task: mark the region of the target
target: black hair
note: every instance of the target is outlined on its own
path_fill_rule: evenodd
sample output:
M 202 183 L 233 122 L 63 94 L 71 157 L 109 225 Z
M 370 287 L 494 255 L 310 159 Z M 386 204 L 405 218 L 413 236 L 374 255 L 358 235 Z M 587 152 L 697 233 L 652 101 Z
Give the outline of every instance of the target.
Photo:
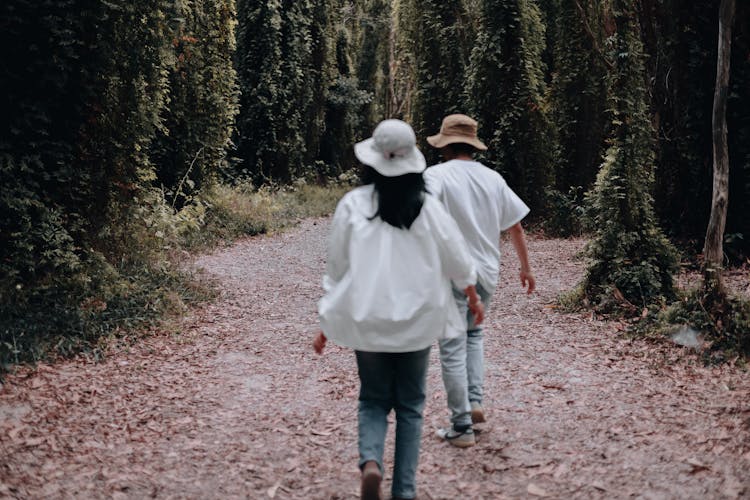
M 394 177 L 383 176 L 370 166 L 365 166 L 363 171 L 362 178 L 364 184 L 374 184 L 374 189 L 377 196 L 378 207 L 375 213 L 370 217 L 370 221 L 379 216 L 386 223 L 398 228 L 409 229 L 420 213 L 424 200 L 424 195 L 427 191 L 422 173 L 410 173 Z
M 471 156 L 477 152 L 477 149 L 473 146 L 468 143 L 452 143 L 443 147 L 450 151 L 453 156 L 463 155 L 467 155 Z

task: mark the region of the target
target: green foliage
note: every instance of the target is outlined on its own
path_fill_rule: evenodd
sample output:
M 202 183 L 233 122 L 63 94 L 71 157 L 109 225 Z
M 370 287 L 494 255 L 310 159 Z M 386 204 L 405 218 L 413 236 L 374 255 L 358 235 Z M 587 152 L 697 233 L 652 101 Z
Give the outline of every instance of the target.
M 600 51 L 606 36 L 604 29 L 603 8 L 599 2 L 580 2 L 582 13 L 571 0 L 548 0 L 547 5 L 548 24 L 547 33 L 551 78 L 550 89 L 551 117 L 558 134 L 560 153 L 555 166 L 555 180 L 558 191 L 564 192 L 573 186 L 582 186 L 588 190 L 595 178 L 605 146 L 604 141 L 607 136 L 608 118 L 606 111 L 606 79 L 607 69 Z M 568 227 L 573 222 L 565 222 Z
M 223 242 L 230 242 L 239 237 L 277 231 L 292 225 L 302 218 L 322 216 L 333 212 L 338 201 L 350 187 L 345 183 L 332 183 L 324 187 L 298 180 L 294 185 L 281 187 L 265 186 L 258 188 L 247 182 L 232 186 L 221 184 L 214 184 L 204 195 L 204 200 L 207 210 L 199 228 L 187 228 L 181 235 L 182 245 L 191 250 L 204 250 Z
M 668 333 L 674 330 L 674 326 L 688 326 L 701 333 L 705 340 L 710 342 L 708 353 L 712 359 L 725 359 L 733 354 L 739 354 L 750 355 L 750 301 L 736 297 L 730 297 L 725 301 L 714 303 L 705 296 L 702 290 L 698 289 L 687 293 L 658 316 L 655 324 L 660 327 L 660 331 Z
M 205 141 L 207 155 L 218 161 L 229 130 L 215 131 L 230 126 L 233 91 L 231 68 L 224 64 L 231 48 L 233 16 L 231 2 L 190 2 L 177 7 L 171 0 L 87 3 L 79 0 L 48 2 L 12 0 L 0 4 L 0 42 L 7 48 L 0 105 L 3 120 L 0 129 L 0 299 L 0 362 L 36 356 L 35 346 L 49 346 L 65 354 L 71 345 L 91 345 L 99 335 L 151 319 L 165 309 L 162 304 L 179 302 L 182 292 L 190 296 L 186 279 L 166 260 L 166 252 L 176 247 L 178 232 L 199 210 L 192 206 L 176 213 L 160 189 L 153 186 L 157 178 L 156 158 L 171 166 L 181 162 L 169 156 L 159 138 L 170 137 L 184 145 L 193 140 Z M 200 78 L 190 81 L 207 87 L 200 91 L 180 87 L 185 82 L 169 76 L 186 69 L 172 42 L 181 35 L 177 27 L 183 22 L 209 28 L 208 39 L 201 47 Z M 188 133 L 180 129 L 178 105 L 185 107 L 188 94 L 212 116 L 191 122 Z M 175 105 L 174 114 L 170 108 L 170 95 Z
M 169 72 L 169 107 L 165 115 L 163 132 L 152 149 L 152 158 L 157 167 L 158 182 L 164 186 L 174 206 L 181 207 L 220 171 L 226 172 L 226 155 L 234 125 L 234 119 L 238 109 L 238 92 L 232 58 L 235 48 L 234 32 L 236 23 L 233 0 L 183 0 L 175 2 L 174 32 L 171 44 L 174 51 L 174 63 Z
M 481 136 L 489 148 L 485 156 L 487 162 L 502 174 L 511 186 L 534 210 L 545 206 L 544 194 L 547 188 L 552 186 L 552 169 L 556 155 L 556 137 L 549 118 L 548 106 L 545 100 L 546 88 L 541 57 L 545 46 L 544 28 L 538 6 L 531 0 L 484 0 L 478 2 L 481 14 L 480 25 L 469 66 L 467 89 L 470 113 L 479 123 Z
M 349 56 L 350 48 L 350 36 L 348 31 L 341 29 L 338 33 L 335 46 L 337 78 L 329 85 L 326 93 L 325 130 L 321 138 L 320 160 L 330 167 L 318 173 L 324 173 L 328 176 L 337 176 L 348 166 L 353 165 L 355 161 L 352 145 L 355 140 L 355 133 L 370 124 L 364 124 L 362 118 L 362 112 L 372 99 L 372 94 L 359 89 L 359 80 L 352 73 L 352 63 Z
M 280 139 L 282 124 L 281 107 L 295 89 L 284 89 L 281 80 L 281 65 L 283 56 L 281 4 L 279 0 L 264 2 L 254 2 L 247 0 L 238 0 L 238 36 L 237 68 L 241 94 L 238 122 L 238 155 L 243 160 L 242 173 L 260 180 L 273 177 L 290 178 L 289 165 L 277 165 L 276 142 Z
M 121 5 L 111 3 L 92 5 L 76 1 L 45 3 L 16 0 L 2 3 L 5 45 L 16 48 L 4 62 L 8 75 L 2 101 L 5 119 L 0 141 L 0 168 L 2 172 L 3 194 L 0 201 L 3 223 L 0 233 L 3 243 L 0 258 L 1 299 L 7 299 L 18 284 L 27 290 L 73 272 L 87 252 L 100 251 L 113 256 L 126 236 L 116 228 L 129 218 L 130 200 L 141 185 L 153 179 L 153 171 L 146 152 L 156 131 L 162 127 L 160 114 L 166 101 L 165 66 L 168 62 L 162 46 L 166 32 L 165 13 L 150 2 L 132 2 Z M 132 44 L 133 37 L 142 44 Z
M 357 61 L 356 71 L 359 88 L 371 94 L 374 98 L 364 108 L 361 127 L 356 133 L 357 138 L 368 137 L 374 124 L 387 116 L 388 100 L 388 80 L 390 76 L 390 64 L 389 49 L 390 33 L 392 22 L 391 2 L 387 0 L 366 0 L 363 7 L 364 11 L 360 23 L 362 35 L 362 42 Z
M 582 289 L 591 304 L 603 305 L 612 294 L 621 294 L 625 301 L 639 308 L 673 294 L 673 275 L 677 268 L 676 252 L 658 227 L 653 209 L 653 200 L 650 193 L 653 182 L 652 128 L 649 119 L 644 75 L 643 56 L 638 25 L 630 0 L 615 1 L 615 17 L 617 32 L 610 40 L 610 56 L 615 70 L 611 73 L 609 87 L 614 129 L 615 133 L 590 196 L 595 234 L 586 251 L 590 260 Z
M 239 17 L 237 66 L 242 94 L 238 130 L 238 155 L 242 161 L 240 173 L 260 184 L 268 181 L 284 183 L 306 175 L 323 161 L 330 167 L 317 174 L 323 176 L 349 167 L 342 163 L 351 159 L 344 152 L 351 147 L 353 128 L 357 127 L 363 106 L 370 101 L 357 87 L 357 80 L 352 71 L 350 35 L 342 17 L 345 13 L 335 8 L 335 2 L 322 0 L 293 2 L 276 1 L 257 3 L 242 0 L 238 4 Z
M 581 186 L 572 187 L 566 192 L 551 189 L 546 192 L 547 208 L 544 223 L 544 229 L 547 234 L 562 237 L 567 237 L 580 235 L 591 225 L 589 219 L 590 215 L 584 202 L 584 191 Z
M 213 292 L 205 283 L 173 267 L 155 269 L 146 266 L 130 267 L 113 267 L 102 258 L 92 255 L 90 260 L 82 263 L 78 281 L 66 277 L 58 280 L 53 286 L 36 288 L 32 293 L 25 293 L 21 290 L 12 303 L 4 303 L 0 315 L 0 373 L 10 368 L 9 364 L 42 359 L 57 355 L 67 356 L 86 350 L 95 356 L 101 356 L 101 339 L 114 334 L 131 334 L 135 330 L 158 321 L 166 314 L 183 313 L 188 304 L 211 297 Z
M 402 0 L 402 5 L 400 25 L 404 32 L 405 46 L 409 53 L 409 59 L 414 65 L 414 86 L 413 107 L 411 111 L 411 123 L 429 161 L 435 164 L 438 160 L 438 152 L 429 147 L 424 140 L 426 136 L 434 134 L 439 130 L 443 117 L 452 113 L 466 113 L 467 107 L 465 99 L 465 72 L 473 44 L 467 12 L 462 0 L 443 1 L 437 0 Z

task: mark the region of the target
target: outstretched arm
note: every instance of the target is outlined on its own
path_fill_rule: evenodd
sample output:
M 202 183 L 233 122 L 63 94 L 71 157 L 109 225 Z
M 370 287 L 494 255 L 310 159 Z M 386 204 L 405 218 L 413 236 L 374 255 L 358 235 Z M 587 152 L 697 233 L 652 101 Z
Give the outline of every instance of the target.
M 535 289 L 535 279 L 530 267 L 528 255 L 528 250 L 524 230 L 520 222 L 519 222 L 509 228 L 510 238 L 520 262 L 521 266 L 519 275 L 522 287 L 527 287 L 527 294 L 531 294 Z

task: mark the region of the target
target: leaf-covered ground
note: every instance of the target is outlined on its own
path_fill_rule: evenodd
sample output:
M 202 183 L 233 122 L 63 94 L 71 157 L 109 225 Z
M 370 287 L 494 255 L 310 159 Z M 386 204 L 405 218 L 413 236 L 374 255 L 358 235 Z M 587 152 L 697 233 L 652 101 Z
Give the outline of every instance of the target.
M 102 363 L 83 357 L 9 375 L 0 389 L 0 498 L 357 498 L 358 492 L 356 433 L 357 378 L 352 352 L 330 345 L 322 357 L 313 354 L 309 343 L 314 332 L 328 221 L 317 218 L 285 233 L 248 239 L 195 262 L 218 280 L 222 290 L 220 299 L 128 347 L 114 347 Z M 622 338 L 615 323 L 602 322 L 588 314 L 558 314 L 551 305 L 558 293 L 575 285 L 583 266 L 575 257 L 584 242 L 577 240 L 531 239 L 530 246 L 539 291 L 529 299 L 516 282 L 516 262 L 508 244 L 500 289 L 492 304 L 486 328 L 486 407 L 489 417 L 474 448 L 459 450 L 437 440 L 432 432 L 448 418 L 437 358 L 433 349 L 418 482 L 420 498 L 733 498 L 750 497 L 750 375 L 732 366 L 704 367 L 693 354 L 672 347 Z M 740 288 L 748 286 L 747 273 L 734 274 L 733 283 Z M 391 437 L 385 454 L 393 453 Z

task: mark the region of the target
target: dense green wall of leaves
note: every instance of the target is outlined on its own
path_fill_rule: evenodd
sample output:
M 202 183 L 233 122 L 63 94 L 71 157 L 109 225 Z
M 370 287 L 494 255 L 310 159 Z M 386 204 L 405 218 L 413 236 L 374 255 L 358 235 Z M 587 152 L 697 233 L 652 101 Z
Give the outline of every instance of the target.
M 468 113 L 466 93 L 466 70 L 474 43 L 469 16 L 463 0 L 442 1 L 438 0 L 402 0 L 401 15 L 401 25 L 404 30 L 405 46 L 409 52 L 413 66 L 414 82 L 414 93 L 410 119 L 422 147 L 430 163 L 436 163 L 440 160 L 438 152 L 428 146 L 425 137 L 438 133 L 443 117 L 452 113 Z
M 179 189 L 191 194 L 208 182 L 224 160 L 236 107 L 236 87 L 231 62 L 234 34 L 234 6 L 232 0 L 86 2 L 79 0 L 48 1 L 8 0 L 0 3 L 0 43 L 3 47 L 0 101 L 0 178 L 0 351 L 23 337 L 79 329 L 81 334 L 92 310 L 113 312 L 113 300 L 135 290 L 127 268 L 159 273 L 166 232 L 172 230 L 171 207 Z M 191 162 L 198 150 L 202 153 L 188 174 Z
M 360 4 L 338 0 L 318 0 L 257 2 L 241 0 L 237 3 L 239 19 L 237 65 L 242 95 L 237 137 L 240 174 L 257 182 L 286 182 L 303 177 L 319 178 L 334 175 L 353 166 L 351 144 L 356 131 L 362 127 L 361 118 L 365 108 L 372 101 L 372 94 L 359 88 L 353 57 L 359 48 L 359 32 Z
M 483 137 L 489 149 L 485 157 L 487 162 L 502 174 L 517 193 L 540 215 L 544 214 L 546 189 L 553 185 L 553 168 L 557 154 L 556 135 L 549 114 L 542 56 L 545 46 L 545 29 L 538 6 L 533 0 L 485 0 L 477 2 L 480 14 L 479 27 L 468 70 L 467 91 L 470 112 L 479 122 Z

